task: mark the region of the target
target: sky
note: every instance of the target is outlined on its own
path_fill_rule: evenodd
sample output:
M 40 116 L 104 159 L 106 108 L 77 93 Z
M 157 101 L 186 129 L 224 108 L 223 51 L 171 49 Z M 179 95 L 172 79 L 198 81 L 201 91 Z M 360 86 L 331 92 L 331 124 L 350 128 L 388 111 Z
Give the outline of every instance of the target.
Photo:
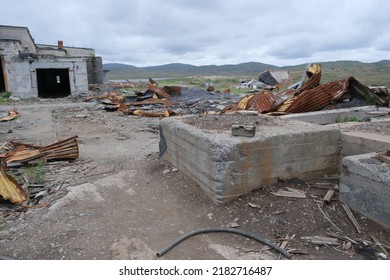
M 311 62 L 320 62 L 342 60 L 355 60 L 363 62 L 374 62 L 390 58 L 390 0 L 268 0 L 104 0 L 68 0 L 64 1 L 42 0 L 0 0 L 2 11 L 0 25 L 27 26 L 36 43 L 57 45 L 57 40 L 62 40 L 65 46 L 94 48 L 97 56 L 101 56 L 104 63 L 124 63 L 141 67 L 177 63 L 183 63 L 195 65 L 212 65 L 235 64 L 246 62 L 260 62 L 280 66 L 294 65 Z

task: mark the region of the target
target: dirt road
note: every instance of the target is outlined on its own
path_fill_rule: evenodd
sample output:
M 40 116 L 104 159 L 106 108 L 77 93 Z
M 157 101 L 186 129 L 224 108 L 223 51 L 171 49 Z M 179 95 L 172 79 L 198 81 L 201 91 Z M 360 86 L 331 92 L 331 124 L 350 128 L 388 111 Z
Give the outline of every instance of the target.
M 0 124 L 0 143 L 12 140 L 45 145 L 75 135 L 79 137 L 80 158 L 74 162 L 50 163 L 45 166 L 45 181 L 53 185 L 55 191 L 43 197 L 35 207 L 15 210 L 12 205 L 0 201 L 0 255 L 18 259 L 156 259 L 156 253 L 184 234 L 197 229 L 212 227 L 229 227 L 251 232 L 280 245 L 283 240 L 288 241 L 286 249 L 293 253 L 292 259 L 349 259 L 376 258 L 368 248 L 372 248 L 377 253 L 382 251 L 373 243 L 370 233 L 386 246 L 390 245 L 390 233 L 377 224 L 356 213 L 356 217 L 363 229 L 363 233 L 359 234 L 349 221 L 339 202 L 335 200 L 323 208 L 333 221 L 345 234 L 336 238 L 337 245 L 314 245 L 305 236 L 327 236 L 335 230 L 317 206 L 327 190 L 318 186 L 336 185 L 338 181 L 333 179 L 304 182 L 297 180 L 283 182 L 263 188 L 226 205 L 218 206 L 212 203 L 199 187 L 173 167 L 159 160 L 158 153 L 158 119 L 124 116 L 116 112 L 105 112 L 97 103 L 76 103 L 60 101 L 47 102 L 16 106 L 21 115 L 19 119 Z M 193 237 L 180 244 L 161 258 L 166 259 L 279 259 L 279 254 L 260 243 L 239 235 L 224 233 L 210 233 Z M 286 186 L 304 190 L 308 196 L 304 199 L 276 197 L 270 193 Z M 6 111 L 12 107 L 1 106 L 0 111 Z M 369 244 L 355 247 L 353 242 Z

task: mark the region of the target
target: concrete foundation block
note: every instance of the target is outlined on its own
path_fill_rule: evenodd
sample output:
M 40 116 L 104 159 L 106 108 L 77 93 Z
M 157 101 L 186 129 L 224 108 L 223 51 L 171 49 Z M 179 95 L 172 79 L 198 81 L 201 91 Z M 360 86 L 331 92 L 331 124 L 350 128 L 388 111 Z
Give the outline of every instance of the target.
M 375 158 L 377 153 L 366 154 L 346 157 L 342 159 L 340 179 L 339 198 L 342 202 L 346 203 L 350 208 L 378 222 L 388 228 L 390 228 L 390 164 L 385 163 Z
M 273 183 L 280 179 L 288 179 L 293 178 L 308 179 L 338 172 L 338 163 L 341 146 L 340 134 L 339 130 L 301 122 L 284 120 L 262 116 L 245 116 L 247 123 L 256 123 L 256 134 L 253 138 L 243 137 L 236 137 L 231 134 L 231 125 L 236 122 L 234 116 L 222 115 L 218 116 L 198 116 L 171 118 L 162 120 L 160 124 L 160 153 L 162 157 L 196 182 L 216 204 L 222 204 L 263 186 Z M 227 122 L 225 128 L 198 128 L 196 118 L 201 118 L 202 122 L 211 120 L 216 123 Z
M 341 157 L 376 152 L 386 150 L 390 150 L 390 135 L 380 135 L 371 133 L 361 132 L 342 132 L 342 138 L 343 146 L 341 152 Z

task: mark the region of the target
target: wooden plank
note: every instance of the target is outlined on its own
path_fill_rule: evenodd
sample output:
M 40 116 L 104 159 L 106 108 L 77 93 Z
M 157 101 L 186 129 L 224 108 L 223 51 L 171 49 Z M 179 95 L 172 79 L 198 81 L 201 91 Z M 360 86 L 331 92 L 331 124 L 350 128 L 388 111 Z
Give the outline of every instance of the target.
M 348 206 L 344 203 L 341 202 L 341 204 L 343 208 L 349 219 L 359 234 L 362 233 L 362 230 L 358 222 L 355 218 L 352 212 Z
M 328 190 L 326 194 L 323 198 L 323 202 L 326 203 L 331 203 L 329 202 L 333 199 L 332 198 L 336 191 L 333 189 L 329 189 L 331 190 Z
M 376 237 L 371 234 L 369 234 L 372 239 L 379 248 L 381 249 L 384 254 L 388 257 L 390 256 L 388 251 L 385 248 L 381 242 L 379 242 L 379 241 Z
M 272 192 L 270 193 L 276 196 L 282 197 L 299 198 L 307 198 L 305 192 L 305 191 L 289 187 L 286 187 L 287 190 L 279 190 L 276 192 Z
M 378 154 L 377 156 L 376 154 L 376 158 L 382 161 L 383 162 L 388 163 L 386 164 L 390 164 L 390 157 L 382 154 Z
M 301 237 L 301 239 L 307 240 L 313 244 L 320 245 L 340 245 L 340 244 L 337 238 L 328 237 L 322 236 L 307 236 L 305 237 Z

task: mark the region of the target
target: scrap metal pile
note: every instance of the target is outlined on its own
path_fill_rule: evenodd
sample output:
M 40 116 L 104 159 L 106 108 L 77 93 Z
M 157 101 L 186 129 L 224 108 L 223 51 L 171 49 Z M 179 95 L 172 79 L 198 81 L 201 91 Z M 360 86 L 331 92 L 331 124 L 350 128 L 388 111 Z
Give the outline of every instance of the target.
M 79 156 L 79 150 L 77 140 L 77 135 L 69 138 L 52 144 L 47 146 L 36 146 L 28 144 L 15 142 L 13 141 L 3 144 L 0 148 L 0 197 L 7 200 L 11 201 L 12 203 L 21 204 L 27 201 L 29 197 L 27 186 L 23 188 L 14 178 L 7 173 L 7 167 L 17 167 L 37 164 L 38 159 L 44 162 L 48 161 L 63 160 L 76 160 Z
M 157 82 L 149 78 L 149 83 L 146 91 L 135 92 L 131 94 L 124 94 L 123 85 L 117 86 L 120 90 L 97 96 L 85 97 L 84 101 L 96 100 L 104 104 L 106 110 L 122 112 L 129 115 L 152 117 L 165 117 L 190 114 L 220 114 L 244 110 L 256 111 L 263 114 L 277 115 L 293 113 L 302 113 L 320 110 L 332 104 L 342 104 L 346 107 L 359 106 L 365 104 L 387 106 L 389 102 L 389 94 L 386 88 L 370 88 L 362 84 L 356 79 L 352 77 L 337 81 L 320 84 L 321 78 L 321 64 L 309 64 L 299 82 L 292 85 L 286 90 L 274 94 L 269 88 L 242 97 L 228 93 L 213 92 L 215 90 L 205 90 L 185 88 L 178 86 L 166 86 L 159 88 Z M 351 100 L 355 102 L 346 102 Z
M 237 101 L 239 97 L 234 95 L 195 88 L 183 88 L 179 86 L 166 86 L 159 88 L 156 82 L 151 79 L 146 91 L 140 91 L 132 93 L 124 91 L 115 91 L 96 96 L 85 97 L 83 100 L 87 102 L 94 100 L 104 104 L 105 110 L 122 112 L 128 115 L 151 117 L 166 117 L 178 115 L 197 114 L 211 114 L 220 112 L 226 105 L 231 104 Z
M 321 64 L 312 64 L 307 67 L 306 72 L 308 79 L 304 84 L 304 75 L 301 81 L 295 84 L 286 90 L 275 94 L 268 90 L 260 91 L 246 96 L 242 98 L 235 104 L 226 107 L 222 112 L 225 113 L 240 110 L 254 110 L 260 113 L 282 114 L 291 113 L 299 113 L 316 111 L 321 109 L 328 105 L 356 98 L 365 100 L 365 103 L 385 106 L 389 103 L 389 95 L 376 89 L 371 89 L 362 84 L 353 77 L 320 85 L 321 75 Z

